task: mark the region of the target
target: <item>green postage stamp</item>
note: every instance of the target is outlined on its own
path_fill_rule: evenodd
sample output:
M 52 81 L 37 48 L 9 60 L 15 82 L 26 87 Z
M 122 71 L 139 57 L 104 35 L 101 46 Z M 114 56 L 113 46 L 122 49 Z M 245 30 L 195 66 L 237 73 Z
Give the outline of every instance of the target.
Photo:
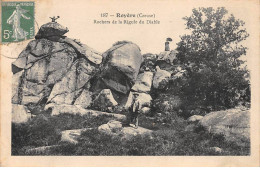
M 35 31 L 34 28 L 34 14 L 35 6 L 34 2 L 29 1 L 27 2 L 2 2 L 1 9 L 2 7 L 2 15 L 1 22 L 2 28 L 1 32 L 2 34 L 1 39 L 3 43 L 6 42 L 16 42 L 34 38 Z

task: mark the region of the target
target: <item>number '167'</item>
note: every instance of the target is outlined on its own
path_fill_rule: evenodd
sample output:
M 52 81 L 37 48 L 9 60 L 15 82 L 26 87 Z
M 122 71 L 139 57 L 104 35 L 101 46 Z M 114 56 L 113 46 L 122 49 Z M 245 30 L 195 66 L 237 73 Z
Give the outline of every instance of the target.
M 101 13 L 101 17 L 108 17 L 108 13 Z

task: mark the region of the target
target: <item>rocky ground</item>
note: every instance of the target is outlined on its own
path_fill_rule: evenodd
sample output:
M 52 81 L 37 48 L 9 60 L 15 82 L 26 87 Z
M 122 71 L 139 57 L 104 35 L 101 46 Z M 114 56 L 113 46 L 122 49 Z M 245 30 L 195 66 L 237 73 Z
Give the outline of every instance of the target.
M 123 117 L 116 117 L 112 114 L 99 114 L 94 116 L 90 114 L 68 114 L 68 113 L 52 116 L 51 113 L 41 113 L 26 123 L 18 124 L 12 123 L 12 155 L 159 155 L 250 155 L 250 143 L 247 136 L 241 138 L 240 133 L 242 127 L 238 128 L 227 128 L 220 123 L 220 116 L 218 121 L 214 117 L 214 113 L 204 119 L 199 116 L 194 116 L 187 120 L 178 117 L 172 118 L 162 118 L 159 114 L 153 117 L 149 117 L 144 115 L 140 116 L 140 127 L 137 129 L 130 127 L 124 127 L 121 122 Z M 202 127 L 199 122 L 206 123 L 203 121 L 214 121 L 214 126 L 211 127 L 211 130 Z M 248 114 L 242 111 L 240 115 Z M 246 134 L 246 129 L 242 130 Z M 227 136 L 229 139 L 224 138 Z
M 164 51 L 158 55 L 152 54 L 141 54 L 141 50 L 136 44 L 126 41 L 119 41 L 102 54 L 77 40 L 69 38 L 64 35 L 69 30 L 57 23 L 50 22 L 42 26 L 36 36 L 21 53 L 16 61 L 12 63 L 13 78 L 12 93 L 12 155 L 19 155 L 246 155 L 250 154 L 250 140 L 249 111 L 245 107 L 206 113 L 199 109 L 195 109 L 188 113 L 189 117 L 181 116 L 183 104 L 177 88 L 170 94 L 167 90 L 169 83 L 173 83 L 177 79 L 181 79 L 185 73 L 177 64 L 175 51 Z M 125 126 L 126 117 L 135 95 L 140 104 L 140 127 L 136 128 Z

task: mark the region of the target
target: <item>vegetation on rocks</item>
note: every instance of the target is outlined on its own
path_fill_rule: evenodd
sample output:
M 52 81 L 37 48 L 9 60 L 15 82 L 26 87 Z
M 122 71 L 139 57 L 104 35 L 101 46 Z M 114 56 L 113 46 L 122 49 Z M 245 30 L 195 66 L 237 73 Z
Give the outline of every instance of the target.
M 50 76 L 46 74 L 46 70 L 41 70 L 46 76 L 39 80 L 32 86 L 29 78 L 26 86 L 20 81 L 14 88 L 13 104 L 17 104 L 26 112 L 26 108 L 31 111 L 29 115 L 33 118 L 25 123 L 12 123 L 12 155 L 38 155 L 30 151 L 38 147 L 48 146 L 48 152 L 41 151 L 40 155 L 132 155 L 136 156 L 149 155 L 250 155 L 250 141 L 240 141 L 244 145 L 239 145 L 234 141 L 227 141 L 227 137 L 217 133 L 213 134 L 204 126 L 197 122 L 208 116 L 208 112 L 223 110 L 210 116 L 212 121 L 203 121 L 210 128 L 217 122 L 225 133 L 236 130 L 236 135 L 241 136 L 243 128 L 245 136 L 248 140 L 250 125 L 249 120 L 250 90 L 249 73 L 240 57 L 246 54 L 247 48 L 239 44 L 249 36 L 243 27 L 245 23 L 232 15 L 228 16 L 226 8 L 200 8 L 192 10 L 192 15 L 185 18 L 187 29 L 191 31 L 191 35 L 183 35 L 176 50 L 166 51 L 159 54 L 149 54 L 141 55 L 140 49 L 136 44 L 126 41 L 118 41 L 102 55 L 87 46 L 82 46 L 70 38 L 60 38 L 56 46 L 64 49 L 61 45 L 64 40 L 69 47 L 73 45 L 74 59 L 69 59 L 69 67 L 63 67 L 64 63 L 58 62 L 62 70 L 62 75 L 54 64 L 61 59 L 49 56 L 56 61 L 52 63 L 56 78 L 52 78 L 54 82 L 42 87 L 42 83 L 46 83 L 46 78 Z M 128 114 L 133 112 L 131 105 L 138 100 L 139 109 L 148 112 L 140 115 L 139 126 L 154 131 L 150 135 L 137 135 L 131 138 L 127 139 L 105 133 L 99 130 L 101 125 L 107 124 L 111 120 L 115 120 L 115 116 L 107 116 L 114 114 L 97 113 L 97 110 L 115 113 Z M 81 130 L 84 129 L 75 143 L 60 141 L 64 130 Z M 229 114 L 230 109 L 242 104 L 247 107 L 243 113 L 235 109 Z M 33 72 L 39 72 L 39 67 L 25 75 L 40 78 Z M 16 81 L 24 79 L 23 74 L 16 74 L 17 69 L 14 73 Z M 47 104 L 53 104 L 52 114 L 43 107 Z M 43 93 L 41 88 L 45 89 L 46 97 L 38 99 L 39 94 Z M 196 115 L 193 122 L 186 119 L 192 115 Z M 19 60 L 12 64 L 18 68 Z M 37 42 L 44 42 L 48 40 L 38 39 Z M 22 98 L 27 99 L 26 103 L 19 100 Z M 89 115 L 87 109 L 93 109 Z M 36 89 L 36 92 L 31 94 L 32 89 Z M 243 122 L 247 127 L 240 127 Z M 24 53 L 29 54 L 28 48 Z M 26 67 L 22 66 L 18 72 Z M 43 65 L 49 66 L 46 61 Z M 68 53 L 64 58 L 70 57 Z M 28 99 L 27 92 L 31 95 Z M 85 114 L 76 115 L 81 112 Z M 238 113 L 244 115 L 239 117 Z M 22 91 L 17 91 L 21 87 Z M 54 44 L 51 40 L 47 41 Z M 12 111 L 20 111 L 16 109 Z M 61 115 L 58 111 L 62 111 Z

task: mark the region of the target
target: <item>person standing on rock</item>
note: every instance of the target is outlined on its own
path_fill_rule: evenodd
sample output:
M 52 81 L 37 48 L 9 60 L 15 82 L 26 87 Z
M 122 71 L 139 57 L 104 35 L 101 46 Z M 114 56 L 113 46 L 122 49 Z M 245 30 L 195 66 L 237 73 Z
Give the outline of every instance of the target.
M 167 38 L 165 44 L 165 51 L 170 51 L 170 46 L 169 45 L 172 40 L 171 38 Z
M 138 93 L 134 93 L 133 96 L 133 100 L 131 106 L 129 108 L 129 126 L 132 122 L 135 126 L 135 128 L 138 128 L 138 122 L 139 124 L 138 120 L 139 122 L 138 118 L 140 109 L 140 105 L 141 106 L 139 101 L 137 97 L 138 97 Z

